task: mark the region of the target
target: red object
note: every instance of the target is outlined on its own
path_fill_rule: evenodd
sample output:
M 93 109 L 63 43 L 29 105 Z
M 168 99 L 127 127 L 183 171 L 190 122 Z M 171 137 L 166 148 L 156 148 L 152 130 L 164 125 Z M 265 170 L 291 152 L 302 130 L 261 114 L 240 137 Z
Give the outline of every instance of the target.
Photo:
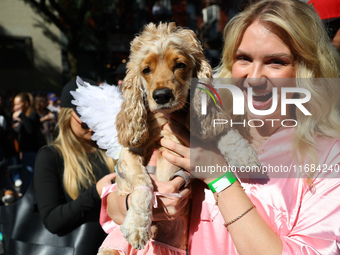
M 311 0 L 307 2 L 309 3 L 308 4 L 313 6 L 319 15 L 322 20 L 330 19 L 340 17 L 340 0 Z

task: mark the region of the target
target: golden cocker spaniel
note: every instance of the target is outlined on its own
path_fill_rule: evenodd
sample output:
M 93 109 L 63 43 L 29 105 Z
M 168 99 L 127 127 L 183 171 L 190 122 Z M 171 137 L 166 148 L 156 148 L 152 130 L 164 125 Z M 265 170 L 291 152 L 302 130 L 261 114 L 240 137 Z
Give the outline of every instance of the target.
M 172 134 L 161 129 L 168 121 L 164 114 L 185 110 L 189 116 L 189 104 L 195 112 L 200 110 L 200 94 L 196 95 L 190 99 L 190 87 L 192 78 L 212 78 L 212 70 L 203 53 L 202 47 L 193 30 L 178 27 L 173 23 L 156 25 L 150 22 L 144 29 L 141 34 L 134 38 L 131 44 L 130 58 L 127 64 L 127 70 L 122 89 L 124 101 L 116 120 L 119 142 L 123 147 L 117 165 L 118 170 L 117 181 L 117 189 L 120 195 L 130 194 L 130 205 L 124 222 L 121 228 L 123 235 L 132 246 L 137 249 L 142 249 L 148 240 L 152 238 L 181 249 L 186 249 L 188 228 L 188 215 L 183 215 L 174 220 L 152 223 L 151 219 L 153 195 L 153 185 L 145 167 L 149 160 L 151 155 L 155 148 L 159 149 L 156 174 L 157 180 L 165 182 L 170 180 L 179 169 L 162 158 L 160 145 L 156 142 L 163 136 L 172 139 L 178 143 L 182 143 Z M 217 127 L 214 132 L 202 131 L 197 126 L 190 129 L 205 139 L 213 137 L 227 129 L 224 127 Z M 219 107 L 214 118 L 225 118 L 225 114 Z M 201 119 L 202 125 L 207 123 L 212 119 Z M 237 133 L 239 140 L 244 139 Z M 201 134 L 205 132 L 210 134 Z

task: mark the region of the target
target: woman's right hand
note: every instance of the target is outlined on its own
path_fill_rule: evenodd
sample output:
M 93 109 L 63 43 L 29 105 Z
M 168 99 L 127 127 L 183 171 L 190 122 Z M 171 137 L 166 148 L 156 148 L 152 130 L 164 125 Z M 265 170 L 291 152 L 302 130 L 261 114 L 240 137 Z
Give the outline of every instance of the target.
M 160 182 L 156 180 L 154 175 L 149 175 L 153 181 L 154 185 L 154 191 L 156 192 L 168 194 L 175 193 L 179 193 L 181 197 L 175 196 L 157 196 L 158 204 L 157 208 L 153 208 L 153 215 L 152 220 L 154 221 L 169 220 L 173 220 L 177 218 L 181 214 L 182 210 L 188 202 L 190 198 L 191 191 L 190 184 L 186 187 L 181 189 L 185 182 L 183 178 L 178 176 L 172 180 L 168 182 Z
M 155 221 L 168 220 L 172 220 L 179 216 L 182 210 L 187 203 L 190 197 L 191 192 L 190 185 L 180 190 L 180 189 L 184 184 L 185 182 L 182 177 L 179 176 L 168 182 L 160 182 L 155 179 L 154 175 L 150 175 L 154 183 L 154 190 L 163 193 L 178 193 L 182 196 L 178 197 L 176 196 L 157 196 L 158 202 L 158 207 L 153 209 L 153 213 L 152 220 Z M 126 207 L 126 196 L 119 196 L 116 190 L 108 195 L 107 202 L 107 212 L 109 216 L 116 224 L 121 225 L 123 224 L 127 212 Z
M 154 174 L 150 174 L 150 178 L 152 179 L 154 186 L 154 192 L 157 192 L 165 194 L 179 193 L 181 195 L 180 197 L 176 196 L 156 196 L 158 207 L 153 209 L 153 213 L 152 220 L 155 221 L 168 220 L 172 220 L 179 216 L 182 210 L 188 202 L 191 192 L 190 185 L 182 189 L 180 188 L 184 186 L 185 182 L 183 178 L 178 176 L 172 180 L 167 182 L 163 182 L 157 181 Z M 157 166 L 157 158 L 158 152 L 155 150 L 152 155 L 149 162 L 149 166 Z
M 22 112 L 21 110 L 17 110 L 19 111 L 14 111 L 12 115 L 12 119 L 13 123 L 12 127 L 15 128 L 15 127 L 19 126 L 20 123 L 19 123 L 21 120 L 19 116 Z
M 155 221 L 168 220 L 172 220 L 179 216 L 182 210 L 187 203 L 190 197 L 191 192 L 190 185 L 186 187 L 181 189 L 185 183 L 184 179 L 179 176 L 168 182 L 161 182 L 156 180 L 154 175 L 150 173 L 150 178 L 152 179 L 154 186 L 154 191 L 156 192 L 168 194 L 174 193 L 178 193 L 182 196 L 157 196 L 158 207 L 153 209 L 153 213 L 152 220 Z M 126 209 L 126 196 L 119 196 L 116 190 L 108 195 L 107 212 L 110 217 L 115 223 L 120 225 L 123 224 L 127 212 Z M 157 156 L 158 152 L 155 150 L 149 162 L 149 166 L 157 166 Z

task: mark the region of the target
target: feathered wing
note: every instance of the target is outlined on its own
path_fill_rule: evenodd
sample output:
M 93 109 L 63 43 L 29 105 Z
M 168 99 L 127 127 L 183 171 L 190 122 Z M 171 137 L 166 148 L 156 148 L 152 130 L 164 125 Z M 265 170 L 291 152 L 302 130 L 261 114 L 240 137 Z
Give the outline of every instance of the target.
M 70 91 L 74 99 L 72 103 L 77 106 L 77 110 L 81 116 L 80 119 L 84 122 L 94 131 L 94 135 L 92 136 L 92 140 L 96 141 L 97 145 L 102 149 L 106 150 L 106 154 L 114 159 L 118 159 L 122 147 L 118 142 L 116 126 L 115 123 L 117 114 L 119 113 L 123 101 L 122 94 L 117 86 L 113 86 L 105 83 L 99 86 L 92 85 L 84 81 L 79 77 L 77 77 L 76 81 L 78 88 L 74 91 Z

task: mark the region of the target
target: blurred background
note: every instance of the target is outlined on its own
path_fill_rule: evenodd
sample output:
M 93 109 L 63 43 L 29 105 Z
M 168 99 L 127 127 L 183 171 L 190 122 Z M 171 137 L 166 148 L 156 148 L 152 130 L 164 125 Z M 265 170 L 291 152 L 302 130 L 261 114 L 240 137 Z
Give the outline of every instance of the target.
M 117 78 L 121 70 L 125 71 L 124 64 L 127 60 L 129 52 L 130 42 L 136 34 L 149 22 L 174 21 L 179 25 L 192 28 L 204 44 L 205 52 L 212 65 L 216 65 L 219 59 L 222 44 L 221 33 L 227 21 L 247 4 L 250 0 L 236 0 L 230 1 L 214 0 L 111 0 L 1 0 L 0 5 L 0 92 L 7 94 L 15 94 L 19 91 L 40 91 L 48 93 L 52 91 L 59 95 L 63 86 L 69 79 L 78 75 L 92 79 L 98 82 L 106 81 L 111 84 L 117 84 Z
M 178 25 L 191 28 L 196 33 L 203 43 L 206 56 L 214 68 L 217 64 L 220 58 L 222 43 L 221 37 L 225 23 L 247 5 L 259 0 L 0 0 L 0 92 L 8 96 L 14 95 L 20 91 L 49 93 L 54 92 L 58 97 L 64 84 L 77 75 L 99 82 L 105 81 L 111 84 L 116 84 L 126 70 L 124 64 L 127 60 L 129 52 L 130 42 L 137 33 L 141 31 L 144 25 L 150 22 L 175 21 Z M 332 21 L 335 25 L 334 31 L 339 30 L 340 0 L 310 0 L 309 3 L 322 12 L 323 19 Z M 300 0 L 306 2 L 309 0 Z

